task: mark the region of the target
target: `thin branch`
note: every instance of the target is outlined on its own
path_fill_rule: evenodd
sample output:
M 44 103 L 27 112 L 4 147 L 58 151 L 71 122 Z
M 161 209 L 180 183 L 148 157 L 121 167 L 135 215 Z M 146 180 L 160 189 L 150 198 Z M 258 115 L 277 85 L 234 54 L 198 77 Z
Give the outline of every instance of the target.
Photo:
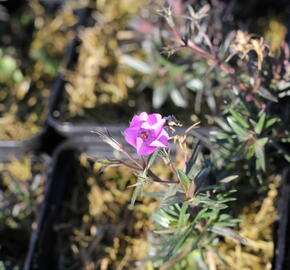
M 129 164 L 124 161 L 120 160 L 118 160 L 106 159 L 113 164 L 126 166 L 127 167 L 133 170 L 141 172 L 144 171 L 141 168 L 133 166 L 134 165 Z
M 187 174 L 191 174 L 191 169 L 193 166 L 197 158 L 200 148 L 200 140 L 197 140 L 197 141 L 194 146 L 194 148 L 192 152 L 191 156 L 187 162 L 186 163 L 186 170 L 185 170 Z
M 143 167 L 137 160 L 133 158 L 133 156 L 122 147 L 122 150 L 124 151 L 122 151 L 133 163 L 137 165 L 137 167 L 140 167 L 138 168 L 143 169 Z
M 142 154 L 141 156 L 143 163 L 144 168 L 148 167 L 147 166 L 147 162 L 144 156 Z
M 217 63 L 221 70 L 225 72 L 226 74 L 230 75 L 234 74 L 234 69 L 233 69 L 230 67 L 225 66 L 223 63 L 219 63 L 219 59 L 218 59 L 214 56 L 201 48 L 190 40 L 185 41 L 182 37 L 182 35 L 180 34 L 175 26 L 170 26 L 171 31 L 172 31 L 181 44 L 181 47 L 186 47 L 190 49 L 195 53 L 212 62 Z
M 187 245 L 179 254 L 169 261 L 164 264 L 160 267 L 160 270 L 166 270 L 170 268 L 172 266 L 177 262 L 179 261 L 191 251 L 191 245 Z
M 165 184 L 179 184 L 179 181 L 169 180 L 165 180 L 153 178 L 150 177 L 151 180 L 158 183 Z
M 171 161 L 170 160 L 168 164 L 170 168 L 174 175 L 175 175 L 176 179 L 178 179 L 179 183 L 182 184 L 180 181 L 179 176 L 178 178 L 178 174 L 175 167 L 173 165 Z

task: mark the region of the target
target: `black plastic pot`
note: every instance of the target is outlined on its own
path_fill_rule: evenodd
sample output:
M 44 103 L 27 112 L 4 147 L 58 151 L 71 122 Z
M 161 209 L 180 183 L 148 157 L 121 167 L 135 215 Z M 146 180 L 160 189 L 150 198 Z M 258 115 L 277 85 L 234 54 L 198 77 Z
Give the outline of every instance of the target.
M 77 181 L 78 181 L 76 172 L 79 166 L 79 162 L 78 158 L 80 153 L 85 153 L 90 156 L 99 157 L 112 157 L 112 151 L 110 147 L 97 139 L 96 136 L 84 136 L 80 138 L 75 137 L 66 141 L 57 148 L 53 155 L 53 159 L 51 171 L 48 178 L 46 193 L 45 198 L 39 218 L 36 229 L 31 237 L 30 244 L 25 263 L 24 270 L 38 269 L 40 270 L 53 269 L 57 270 L 56 262 L 59 254 L 57 254 L 54 248 L 56 237 L 56 233 L 54 229 L 54 225 L 59 213 L 61 205 L 67 189 Z
M 41 136 L 43 136 L 43 134 L 39 134 L 41 135 L 36 136 L 29 140 L 25 141 L 0 141 L 0 162 L 5 162 L 9 161 L 12 157 L 19 157 L 28 152 L 32 151 L 36 151 L 40 148 L 41 142 Z
M 64 86 L 66 82 L 64 74 L 60 71 L 55 80 L 52 90 L 52 92 L 47 120 L 47 124 L 57 133 L 64 138 L 68 138 L 78 136 L 85 136 L 91 132 L 96 130 L 103 131 L 107 131 L 114 137 L 120 137 L 122 131 L 129 126 L 124 124 L 110 125 L 101 125 L 97 123 L 93 123 L 83 122 L 79 123 L 67 122 L 61 122 L 61 107 L 66 97 L 65 94 Z M 78 40 L 76 37 L 69 45 L 66 53 L 64 62 L 67 68 L 71 67 L 77 59 L 77 48 L 79 44 Z M 198 128 L 191 131 L 192 134 L 205 143 L 205 145 L 209 147 L 209 140 L 207 139 L 209 131 L 209 128 Z
M 290 269 L 290 167 L 284 169 L 282 176 L 280 191 L 280 195 L 278 201 L 277 211 L 278 219 L 276 226 L 275 239 L 275 256 L 273 262 L 273 270 L 285 270 Z
M 44 189 L 47 174 L 45 170 L 50 162 L 50 158 L 46 155 L 43 154 L 39 155 L 34 152 L 34 148 L 32 146 L 33 142 L 32 139 L 29 143 L 19 142 L 6 142 L 0 141 L 0 161 L 3 166 L 3 171 L 1 171 L 1 179 L 5 177 L 9 179 L 9 184 L 1 181 L 1 190 L 6 194 L 7 188 L 12 195 L 8 202 L 4 196 L 1 202 L 1 214 L 18 223 L 16 227 L 10 225 L 5 218 L 1 223 L 1 228 L 0 232 L 1 236 L 0 255 L 0 261 L 4 260 L 6 269 L 16 269 L 14 264 L 20 265 L 24 263 L 26 251 L 29 249 L 29 241 L 33 225 L 36 221 L 37 213 L 37 206 L 35 203 L 32 210 L 30 204 L 26 205 L 27 202 L 20 200 L 28 196 L 31 200 L 31 196 L 36 200 L 36 195 L 38 200 L 34 202 L 40 203 L 41 191 L 39 188 Z M 23 157 L 30 158 L 31 164 L 31 179 L 26 179 L 26 183 L 20 181 L 17 177 L 13 175 L 13 169 L 7 169 L 5 166 L 11 162 L 15 162 L 15 159 L 22 161 Z M 16 205 L 22 205 L 19 214 L 12 215 Z M 39 171 L 39 164 L 45 171 Z M 6 212 L 7 210 L 12 213 L 11 215 Z M 37 183 L 42 183 L 39 187 Z M 23 176 L 19 175 L 16 171 L 16 175 Z M 9 260 L 11 264 L 8 265 Z M 36 184 L 34 188 L 32 186 Z
M 119 136 L 120 131 L 123 131 L 126 127 L 127 123 L 120 123 L 116 120 L 117 124 L 111 125 L 104 124 L 100 124 L 96 121 L 94 122 L 86 120 L 78 120 L 77 122 L 71 121 L 63 121 L 64 118 L 63 113 L 63 109 L 66 103 L 68 97 L 65 90 L 66 79 L 65 72 L 60 71 L 57 76 L 54 82 L 52 89 L 52 94 L 50 100 L 49 111 L 48 115 L 47 120 L 48 125 L 52 127 L 56 132 L 63 136 L 67 138 L 80 135 L 85 134 L 93 130 L 108 130 L 110 134 Z M 72 70 L 74 65 L 78 59 L 78 48 L 81 43 L 76 34 L 76 36 L 68 46 L 64 59 L 63 64 L 64 70 Z M 84 26 L 91 24 L 91 17 L 89 16 L 90 10 L 84 15 L 86 16 L 80 15 L 84 19 L 80 19 Z M 107 110 L 113 110 L 110 108 L 104 107 L 103 114 L 105 118 Z M 168 115 L 173 114 L 169 110 Z M 121 115 L 121 113 L 116 113 L 116 115 Z
M 71 122 L 63 122 L 60 120 L 61 116 L 61 107 L 66 97 L 64 87 L 66 82 L 65 80 L 65 76 L 63 72 L 59 72 L 54 82 L 52 89 L 52 93 L 50 101 L 49 112 L 47 117 L 47 121 L 48 125 L 52 127 L 56 132 L 62 136 L 69 138 L 70 137 L 88 133 L 94 130 L 108 130 L 110 134 L 114 135 L 118 133 L 126 127 L 121 125 L 108 126 L 98 125 L 98 123 L 87 123 L 85 122 L 76 124 Z M 77 48 L 79 44 L 80 44 L 76 36 L 69 45 L 64 58 L 65 67 L 67 69 L 73 65 L 77 59 Z
M 28 150 L 40 153 L 44 152 L 50 154 L 51 154 L 58 144 L 63 141 L 64 137 L 57 133 L 54 128 L 49 125 L 49 119 L 43 125 L 40 132 L 28 139 L 24 140 L 10 140 L 0 141 L 0 147 L 2 147 L 2 151 L 0 153 L 0 162 L 3 158 L 5 160 L 8 153 L 5 152 L 9 151 L 9 156 L 12 148 L 15 149 L 15 154 Z M 73 55 L 77 42 L 75 38 L 66 49 L 62 61 L 61 66 L 70 66 L 73 59 Z M 84 25 L 89 12 L 89 8 L 83 8 L 74 11 L 76 16 L 78 19 L 77 23 L 73 26 L 73 30 L 77 32 L 79 27 Z M 60 8 L 66 0 L 42 1 L 38 1 L 45 6 L 47 12 L 54 12 Z M 56 104 L 60 99 L 56 91 L 52 91 L 50 101 L 52 100 Z M 49 104 L 48 108 L 50 112 L 53 105 Z M 57 78 L 55 81 L 55 85 L 59 84 Z M 46 118 L 49 118 L 50 113 L 49 112 Z M 58 86 L 54 86 L 53 89 L 54 89 Z
M 65 105 L 67 97 L 65 90 L 66 79 L 65 78 L 64 72 L 60 71 L 57 76 L 55 80 L 54 84 L 52 88 L 52 95 L 50 100 L 49 111 L 47 119 L 47 123 L 58 133 L 65 137 L 78 136 L 76 135 L 85 134 L 92 130 L 98 129 L 101 130 L 107 129 L 111 134 L 118 134 L 120 130 L 124 130 L 125 124 L 120 123 L 113 125 L 101 125 L 97 122 L 79 121 L 77 123 L 72 121 L 62 121 L 64 118 L 62 114 L 62 110 Z M 80 41 L 76 35 L 74 40 L 69 44 L 63 61 L 65 70 L 70 70 L 76 62 L 78 57 L 78 48 L 80 44 Z M 87 10 L 80 15 L 80 23 L 84 26 L 90 24 L 90 12 L 91 11 Z M 267 9 L 275 2 L 281 10 L 284 4 L 284 0 L 276 2 L 272 0 L 267 1 Z M 247 7 L 247 3 L 241 1 L 240 8 Z M 256 0 L 258 1 L 254 1 L 256 5 L 262 4 L 262 1 Z M 103 113 L 106 117 L 106 109 L 104 109 Z M 167 113 L 170 114 L 170 111 Z
M 67 149 L 58 155 L 59 164 L 54 163 L 52 172 L 48 179 L 48 182 L 45 200 L 39 218 L 36 229 L 33 233 L 31 239 L 27 257 L 25 262 L 24 269 L 57 269 L 52 266 L 53 262 L 52 258 L 53 246 L 55 238 L 52 232 L 53 228 L 53 222 L 59 206 L 60 205 L 66 182 L 66 180 L 74 175 L 74 168 L 76 165 L 76 160 L 74 156 L 74 151 L 71 149 Z

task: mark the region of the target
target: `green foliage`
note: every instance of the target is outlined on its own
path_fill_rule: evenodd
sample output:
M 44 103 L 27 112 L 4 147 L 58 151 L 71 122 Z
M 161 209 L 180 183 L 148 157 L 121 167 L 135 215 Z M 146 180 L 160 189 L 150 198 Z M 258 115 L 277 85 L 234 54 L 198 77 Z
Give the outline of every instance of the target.
M 227 121 L 220 119 L 218 123 L 222 129 L 222 131 L 212 132 L 213 140 L 217 146 L 216 150 L 221 154 L 224 160 L 234 160 L 249 164 L 249 167 L 254 162 L 256 170 L 265 172 L 267 168 L 267 160 L 270 161 L 266 156 L 268 149 L 280 147 L 282 148 L 282 155 L 287 161 L 288 155 L 286 149 L 283 149 L 282 143 L 285 138 L 290 136 L 285 123 L 285 119 L 279 119 L 277 116 L 265 111 L 258 112 L 258 107 L 254 104 L 246 104 L 245 100 L 240 95 L 236 97 L 241 101 L 237 105 L 231 106 L 226 115 L 231 114 L 225 118 Z M 283 135 L 279 137 L 276 137 L 280 130 L 284 130 Z
M 177 169 L 178 176 L 182 184 L 183 189 L 186 191 L 189 189 L 191 182 L 187 175 L 181 170 L 179 169 Z
M 227 203 L 233 200 L 229 193 L 221 190 L 213 190 L 209 193 L 198 192 L 193 198 L 182 202 L 176 203 L 176 201 L 167 201 L 166 191 L 163 195 L 164 199 L 159 210 L 153 213 L 152 217 L 156 225 L 155 233 L 160 235 L 159 240 L 159 250 L 154 258 L 160 265 L 173 263 L 178 256 L 182 253 L 182 259 L 191 257 L 194 254 L 200 254 L 205 253 L 209 246 L 214 247 L 213 243 L 217 243 L 219 239 L 218 235 L 221 235 L 233 238 L 244 244 L 247 244 L 245 239 L 242 238 L 229 228 L 235 227 L 238 221 L 227 214 L 223 213 L 228 206 Z M 171 195 L 171 197 L 180 197 L 182 192 L 180 189 L 175 195 Z M 191 263 L 189 262 L 188 267 L 191 267 L 198 262 L 194 259 Z

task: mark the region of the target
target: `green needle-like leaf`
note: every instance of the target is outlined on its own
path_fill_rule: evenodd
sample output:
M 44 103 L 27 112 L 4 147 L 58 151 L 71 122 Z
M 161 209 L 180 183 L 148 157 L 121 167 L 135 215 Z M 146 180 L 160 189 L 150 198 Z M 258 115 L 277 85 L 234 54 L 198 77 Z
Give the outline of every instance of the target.
M 148 163 L 147 165 L 144 173 L 146 174 L 148 170 L 153 164 L 157 156 L 158 156 L 159 150 L 157 150 L 153 152 L 154 153 L 150 155 L 148 159 Z
M 147 74 L 149 75 L 153 73 L 153 70 L 151 66 L 146 63 L 135 58 L 130 56 L 131 55 L 123 55 L 121 59 L 121 62 L 125 64 L 139 72 L 144 73 L 142 74 Z
M 269 128 L 270 127 L 279 121 L 279 119 L 277 118 L 273 118 L 269 119 L 266 123 L 265 128 Z
M 143 176 L 139 176 L 137 180 L 137 183 L 134 185 L 132 186 L 135 186 L 134 192 L 133 192 L 131 200 L 131 207 L 133 207 L 138 196 L 142 193 L 145 183 L 142 177 Z
M 264 147 L 268 140 L 268 138 L 260 138 L 262 139 L 258 139 L 255 143 L 255 149 L 254 147 L 255 155 L 256 155 L 258 164 L 264 172 L 266 169 L 265 160 L 265 156 Z
M 180 180 L 185 191 L 187 191 L 191 183 L 191 181 L 183 171 L 179 169 L 177 169 L 177 173 Z
M 232 175 L 227 177 L 226 177 L 219 181 L 219 182 L 225 184 L 223 183 L 228 183 L 238 178 L 238 175 Z
M 232 230 L 231 229 L 218 226 L 214 226 L 210 228 L 211 231 L 219 235 L 226 236 L 224 237 L 229 237 L 234 239 L 240 243 L 244 245 L 248 245 L 248 241 L 244 238 L 242 237 Z
M 248 134 L 248 132 L 243 128 L 236 123 L 231 117 L 227 117 L 227 120 L 229 124 L 233 130 L 238 136 L 242 141 L 243 141 L 247 140 Z
M 255 133 L 259 135 L 259 133 L 260 135 L 264 127 L 266 118 L 266 114 L 264 113 L 262 113 L 261 117 L 260 117 L 258 122 L 256 126 L 255 127 Z
M 231 114 L 235 119 L 237 121 L 245 128 L 249 128 L 250 127 L 246 119 L 244 119 L 241 115 L 231 108 L 230 110 L 229 108 L 229 111 Z

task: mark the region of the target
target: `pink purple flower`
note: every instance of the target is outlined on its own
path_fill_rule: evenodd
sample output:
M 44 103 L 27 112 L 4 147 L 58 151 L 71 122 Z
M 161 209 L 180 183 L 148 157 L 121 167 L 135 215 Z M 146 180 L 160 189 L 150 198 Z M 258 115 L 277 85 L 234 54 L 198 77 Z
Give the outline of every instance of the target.
M 135 115 L 132 120 L 129 127 L 124 132 L 125 136 L 125 140 L 136 149 L 139 155 L 148 155 L 155 151 L 158 148 L 166 147 L 170 144 L 168 142 L 169 136 L 164 127 L 166 120 L 159 114 L 148 114 L 145 112 L 143 112 L 138 115 Z

